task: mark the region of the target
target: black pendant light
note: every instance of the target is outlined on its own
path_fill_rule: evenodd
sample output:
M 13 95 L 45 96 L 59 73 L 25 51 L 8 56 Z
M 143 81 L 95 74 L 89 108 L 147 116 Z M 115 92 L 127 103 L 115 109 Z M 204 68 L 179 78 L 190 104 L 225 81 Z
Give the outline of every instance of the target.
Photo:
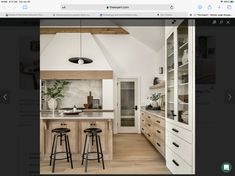
M 84 57 L 82 57 L 82 30 L 81 26 L 82 28 L 81 21 L 80 19 L 80 55 L 79 57 L 75 57 L 69 58 L 69 61 L 73 63 L 81 65 L 86 64 L 92 63 L 93 61 L 94 60 Z

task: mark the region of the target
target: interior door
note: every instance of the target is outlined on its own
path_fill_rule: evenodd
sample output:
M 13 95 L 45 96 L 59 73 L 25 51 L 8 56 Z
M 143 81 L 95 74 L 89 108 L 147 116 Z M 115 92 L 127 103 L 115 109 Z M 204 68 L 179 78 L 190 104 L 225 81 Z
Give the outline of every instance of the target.
M 118 110 L 118 133 L 138 133 L 138 127 L 137 129 L 138 121 L 137 115 L 138 109 L 138 99 L 137 94 L 138 96 L 137 83 L 137 79 L 136 79 L 130 78 L 132 79 L 118 79 L 118 104 L 117 102 Z

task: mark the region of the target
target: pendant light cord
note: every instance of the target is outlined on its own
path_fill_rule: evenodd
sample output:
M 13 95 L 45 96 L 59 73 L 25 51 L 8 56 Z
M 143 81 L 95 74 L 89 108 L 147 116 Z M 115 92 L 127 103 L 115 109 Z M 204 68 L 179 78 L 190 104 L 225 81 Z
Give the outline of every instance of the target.
M 82 56 L 82 20 L 80 18 L 80 59 Z

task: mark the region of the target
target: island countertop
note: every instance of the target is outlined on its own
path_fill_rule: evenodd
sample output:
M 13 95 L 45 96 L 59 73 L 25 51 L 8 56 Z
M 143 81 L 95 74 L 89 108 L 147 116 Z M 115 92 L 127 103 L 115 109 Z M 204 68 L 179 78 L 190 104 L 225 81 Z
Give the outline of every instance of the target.
M 44 111 L 40 112 L 40 119 L 43 120 L 53 120 L 53 119 L 57 120 L 61 119 L 62 120 L 81 120 L 110 120 L 114 119 L 114 112 L 82 112 L 77 115 L 66 115 L 57 111 L 54 112 L 54 113 L 51 111 Z

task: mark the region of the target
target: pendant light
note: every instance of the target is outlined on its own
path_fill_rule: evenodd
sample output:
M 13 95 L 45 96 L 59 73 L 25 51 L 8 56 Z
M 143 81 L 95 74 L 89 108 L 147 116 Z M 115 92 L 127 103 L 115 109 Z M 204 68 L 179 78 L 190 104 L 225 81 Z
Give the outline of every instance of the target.
M 80 53 L 79 57 L 75 57 L 69 58 L 69 61 L 73 63 L 81 65 L 86 64 L 92 63 L 93 61 L 94 60 L 84 57 L 82 57 L 82 28 L 81 19 L 80 22 L 80 35 L 79 33 L 80 37 Z

